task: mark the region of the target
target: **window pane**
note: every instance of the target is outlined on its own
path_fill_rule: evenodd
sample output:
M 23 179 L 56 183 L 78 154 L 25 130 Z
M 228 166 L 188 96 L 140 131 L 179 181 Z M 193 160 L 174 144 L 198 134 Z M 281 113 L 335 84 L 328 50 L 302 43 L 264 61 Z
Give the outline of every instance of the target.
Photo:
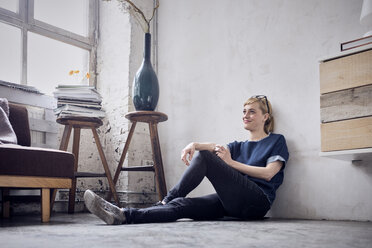
M 4 24 L 0 22 L 0 35 L 1 39 L 0 54 L 0 80 L 6 81 L 14 83 L 20 83 L 21 75 L 21 33 L 20 29 L 9 25 Z
M 47 23 L 84 36 L 87 36 L 88 32 L 88 22 L 89 4 L 88 0 L 34 0 L 34 18 Z
M 0 0 L 0 7 L 17 13 L 18 11 L 18 1 L 16 0 Z
M 79 48 L 45 37 L 33 33 L 29 33 L 28 38 L 28 85 L 34 86 L 44 93 L 51 95 L 55 88 L 59 84 L 88 84 L 88 79 L 87 81 L 85 75 L 89 70 L 89 51 Z M 80 71 L 79 73 L 71 76 L 69 74 L 71 70 Z

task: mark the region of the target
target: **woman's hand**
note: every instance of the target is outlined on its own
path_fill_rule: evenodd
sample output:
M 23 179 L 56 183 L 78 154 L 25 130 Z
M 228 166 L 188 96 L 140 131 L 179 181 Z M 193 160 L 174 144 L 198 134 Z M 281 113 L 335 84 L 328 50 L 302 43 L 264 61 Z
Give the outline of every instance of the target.
M 196 148 L 196 144 L 194 143 L 189 143 L 182 151 L 181 155 L 181 159 L 187 166 L 191 163 L 188 162 L 191 161 L 195 152 Z
M 232 161 L 231 154 L 228 148 L 223 147 L 225 146 L 220 145 L 216 145 L 214 151 L 216 155 L 220 158 L 226 163 L 229 165 L 230 165 Z

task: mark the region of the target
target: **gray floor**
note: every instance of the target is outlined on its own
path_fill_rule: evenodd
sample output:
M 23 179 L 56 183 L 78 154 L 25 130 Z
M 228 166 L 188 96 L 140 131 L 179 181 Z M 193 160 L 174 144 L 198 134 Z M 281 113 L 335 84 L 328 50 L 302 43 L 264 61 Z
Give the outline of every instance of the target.
M 66 214 L 54 214 L 49 224 L 41 224 L 39 216 L 14 216 L 10 220 L 0 219 L 0 247 L 90 247 L 131 247 L 135 248 L 140 247 L 268 247 L 272 248 L 289 247 L 335 247 L 339 248 L 346 247 L 355 247 L 372 248 L 372 222 L 322 221 L 267 219 L 260 221 L 218 221 L 198 222 L 183 220 L 173 223 L 112 226 L 105 225 L 93 215 L 84 213 L 70 215 Z

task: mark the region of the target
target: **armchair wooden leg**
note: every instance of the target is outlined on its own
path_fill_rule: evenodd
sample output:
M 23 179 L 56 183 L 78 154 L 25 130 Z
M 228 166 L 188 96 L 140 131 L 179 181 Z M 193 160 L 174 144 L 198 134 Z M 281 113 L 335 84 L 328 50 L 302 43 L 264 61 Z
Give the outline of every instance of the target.
M 50 218 L 50 189 L 48 188 L 42 188 L 41 193 L 41 206 L 42 222 L 44 223 L 49 222 Z
M 5 188 L 3 188 L 2 191 L 2 212 L 3 218 L 9 218 L 10 216 L 10 202 L 8 197 L 9 195 L 9 189 Z

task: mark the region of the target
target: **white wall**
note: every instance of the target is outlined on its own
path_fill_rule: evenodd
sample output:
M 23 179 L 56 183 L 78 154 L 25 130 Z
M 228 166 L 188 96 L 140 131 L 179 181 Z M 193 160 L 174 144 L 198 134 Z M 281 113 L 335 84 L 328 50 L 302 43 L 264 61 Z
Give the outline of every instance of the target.
M 247 133 L 242 127 L 241 118 L 242 104 L 250 96 L 256 94 L 266 94 L 273 104 L 276 123 L 276 132 L 285 134 L 290 152 L 290 160 L 286 169 L 285 182 L 278 192 L 278 197 L 271 212 L 273 216 L 281 217 L 323 219 L 372 220 L 372 161 L 355 167 L 351 163 L 320 157 L 319 84 L 318 58 L 339 52 L 339 43 L 359 37 L 368 30 L 359 25 L 359 18 L 362 0 L 220 0 L 216 1 L 180 0 L 162 0 L 159 12 L 159 66 L 160 98 L 158 110 L 169 115 L 169 121 L 159 124 L 160 136 L 167 183 L 169 188 L 176 184 L 185 168 L 179 159 L 181 149 L 191 141 L 211 141 L 221 143 L 247 139 Z M 212 191 L 211 185 L 205 181 L 192 195 L 202 195 Z

